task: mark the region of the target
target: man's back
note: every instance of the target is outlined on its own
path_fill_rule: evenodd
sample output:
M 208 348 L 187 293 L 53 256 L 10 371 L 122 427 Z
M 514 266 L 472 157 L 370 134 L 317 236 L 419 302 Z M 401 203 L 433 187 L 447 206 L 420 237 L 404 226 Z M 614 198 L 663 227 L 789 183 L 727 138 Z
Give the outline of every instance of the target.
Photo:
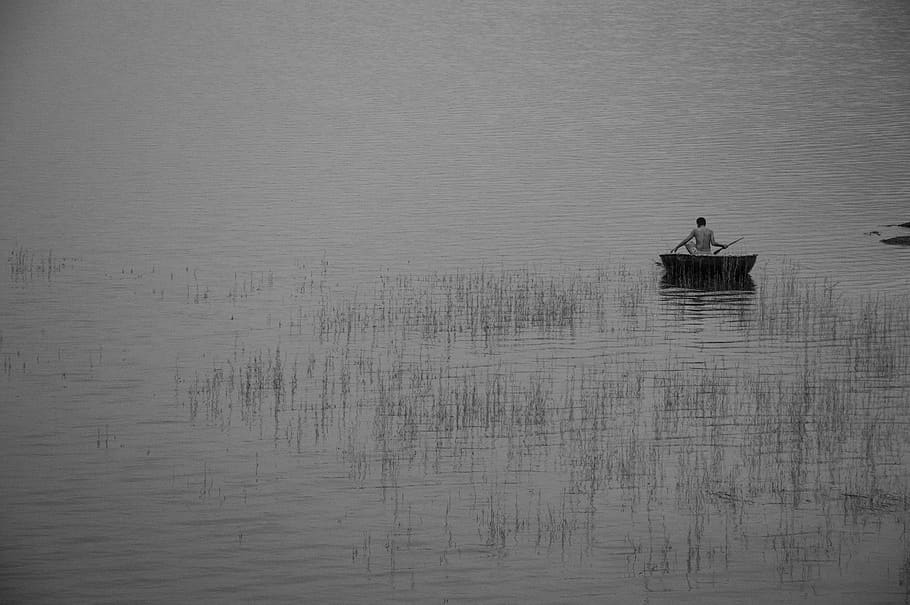
M 693 232 L 696 242 L 696 250 L 700 252 L 711 252 L 711 245 L 714 240 L 714 235 L 712 230 L 705 226 L 698 226 Z

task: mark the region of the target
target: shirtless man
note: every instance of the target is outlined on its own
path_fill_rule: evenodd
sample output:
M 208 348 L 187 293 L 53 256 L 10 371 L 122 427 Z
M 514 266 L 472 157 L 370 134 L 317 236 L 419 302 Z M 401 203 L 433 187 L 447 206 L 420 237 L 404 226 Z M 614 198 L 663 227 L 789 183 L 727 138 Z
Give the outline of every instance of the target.
M 711 246 L 717 246 L 723 249 L 728 246 L 715 241 L 713 231 L 706 226 L 706 221 L 703 217 L 699 217 L 696 222 L 697 226 L 671 251 L 674 252 L 681 247 L 685 245 L 690 254 L 701 255 L 708 255 L 712 254 Z M 694 237 L 696 245 L 689 243 Z

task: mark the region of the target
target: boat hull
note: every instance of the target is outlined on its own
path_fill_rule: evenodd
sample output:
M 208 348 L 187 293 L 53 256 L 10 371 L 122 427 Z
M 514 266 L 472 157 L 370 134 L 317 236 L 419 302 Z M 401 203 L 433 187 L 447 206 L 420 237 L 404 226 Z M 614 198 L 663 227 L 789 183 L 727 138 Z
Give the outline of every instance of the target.
M 723 285 L 728 284 L 732 286 L 742 283 L 751 281 L 749 274 L 757 259 L 757 255 L 700 255 L 678 254 L 661 254 L 660 258 L 664 267 L 667 281 L 685 286 L 690 285 Z

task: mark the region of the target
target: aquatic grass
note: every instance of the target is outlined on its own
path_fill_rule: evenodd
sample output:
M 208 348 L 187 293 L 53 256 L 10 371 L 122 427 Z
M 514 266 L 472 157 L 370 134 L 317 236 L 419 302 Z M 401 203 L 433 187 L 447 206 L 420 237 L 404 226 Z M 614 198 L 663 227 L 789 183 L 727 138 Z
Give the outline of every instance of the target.
M 34 280 L 38 277 L 49 280 L 65 269 L 74 265 L 78 259 L 71 257 L 56 256 L 51 249 L 45 251 L 40 251 L 22 246 L 18 246 L 10 251 L 8 255 L 8 264 L 11 281 L 18 283 Z
M 653 275 L 617 267 L 554 274 L 481 268 L 440 274 L 379 276 L 376 289 L 338 292 L 326 285 L 298 292 L 293 301 L 296 325 L 271 346 L 240 351 L 208 368 L 176 371 L 198 377 L 184 388 L 191 419 L 273 440 L 275 449 L 300 457 L 313 450 L 334 452 L 352 489 L 376 490 L 394 522 L 363 531 L 387 537 L 385 554 L 403 569 L 410 537 L 396 511 L 408 497 L 444 489 L 445 511 L 437 541 L 441 565 L 462 545 L 478 544 L 497 557 L 526 548 L 540 556 L 589 557 L 616 537 L 616 515 L 629 520 L 625 541 L 629 573 L 655 584 L 677 574 L 687 583 L 726 570 L 731 551 L 756 548 L 767 555 L 768 572 L 786 581 L 799 581 L 859 546 L 855 535 L 866 522 L 905 522 L 910 488 L 903 466 L 907 437 L 907 303 L 887 298 L 850 299 L 826 282 L 805 281 L 794 267 L 766 279 L 736 307 L 734 320 L 721 325 L 742 342 L 732 355 L 681 349 L 652 332 L 678 329 L 676 315 L 654 315 L 651 302 L 657 293 Z M 659 346 L 666 355 L 657 363 L 653 351 L 599 346 L 614 339 Z M 577 356 L 575 341 L 600 333 L 591 350 Z M 354 545 L 352 559 L 362 563 L 368 544 Z
M 763 336 L 788 336 L 817 341 L 836 340 L 840 321 L 850 312 L 845 307 L 846 302 L 837 290 L 836 285 L 826 280 L 819 281 L 802 278 L 798 264 L 792 261 L 785 261 L 781 267 L 774 270 L 765 268 L 757 293 L 757 306 L 754 321 L 746 324 L 747 331 L 756 331 Z
M 314 322 L 315 335 L 323 342 L 357 338 L 370 331 L 399 331 L 404 337 L 413 334 L 428 340 L 453 342 L 462 338 L 487 340 L 508 335 L 517 336 L 531 329 L 540 334 L 554 334 L 577 329 L 590 319 L 604 320 L 610 297 L 610 288 L 617 287 L 612 296 L 614 305 L 630 318 L 641 314 L 649 280 L 628 274 L 621 266 L 611 280 L 603 269 L 591 272 L 574 271 L 558 276 L 537 274 L 528 269 L 491 271 L 486 269 L 419 276 L 380 274 L 375 292 L 368 302 L 358 302 L 358 295 L 337 297 L 327 291 L 321 292 Z

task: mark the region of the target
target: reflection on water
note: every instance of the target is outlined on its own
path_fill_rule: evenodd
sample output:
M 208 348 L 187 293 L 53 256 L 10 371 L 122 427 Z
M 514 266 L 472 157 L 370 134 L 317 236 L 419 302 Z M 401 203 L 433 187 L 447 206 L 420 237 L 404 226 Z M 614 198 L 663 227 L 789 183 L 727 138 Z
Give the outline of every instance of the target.
M 672 296 L 676 294 L 697 293 L 711 293 L 724 294 L 747 293 L 755 291 L 755 283 L 750 275 L 732 279 L 709 278 L 696 280 L 682 276 L 670 276 L 665 274 L 661 277 L 660 286 L 662 295 Z
M 672 324 L 665 329 L 672 330 L 696 326 L 698 330 L 704 329 L 704 321 L 714 319 L 733 325 L 735 329 L 747 329 L 755 312 L 756 302 L 756 285 L 749 275 L 732 282 L 728 280 L 699 280 L 693 284 L 693 279 L 669 278 L 666 274 L 661 277 L 658 292 L 658 303 L 662 313 L 666 314 Z M 741 349 L 742 335 L 732 334 L 726 344 Z M 681 333 L 678 338 L 685 338 L 685 332 Z

